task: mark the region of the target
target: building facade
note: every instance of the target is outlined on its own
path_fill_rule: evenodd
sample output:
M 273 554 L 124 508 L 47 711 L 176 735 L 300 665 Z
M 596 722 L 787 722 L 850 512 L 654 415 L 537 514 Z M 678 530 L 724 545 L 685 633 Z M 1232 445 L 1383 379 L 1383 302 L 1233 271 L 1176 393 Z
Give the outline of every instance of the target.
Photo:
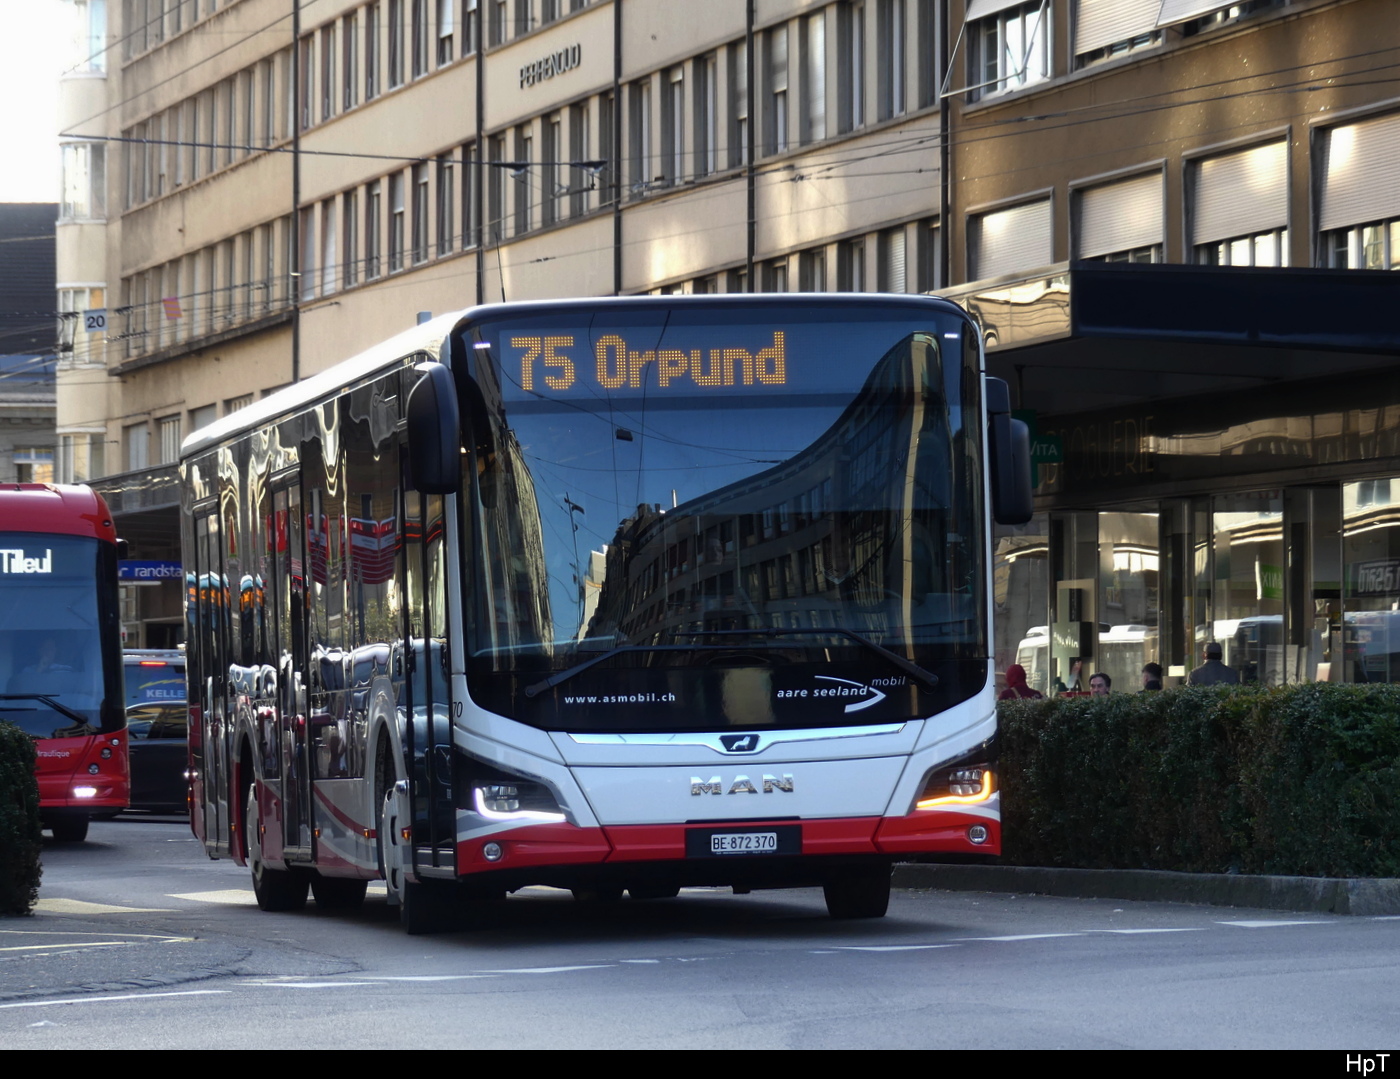
M 0 204 L 0 356 L 0 483 L 51 482 L 54 476 L 55 356 L 55 295 L 53 285 L 55 258 L 54 223 L 58 212 L 55 204 Z
M 949 290 L 984 320 L 992 370 L 1007 377 L 1047 448 L 1035 524 L 1001 541 L 999 669 L 1023 652 L 1044 689 L 1112 656 L 1116 678 L 1132 681 L 1141 656 L 1185 672 L 1203 639 L 1225 636 L 1235 662 L 1268 680 L 1378 676 L 1382 645 L 1359 651 L 1360 613 L 1388 611 L 1391 558 L 1383 496 L 1400 460 L 1382 447 L 1400 415 L 1383 392 L 1396 347 L 1386 332 L 1328 336 L 1317 290 L 1340 289 L 1345 310 L 1363 286 L 1390 303 L 1396 278 L 1360 285 L 1400 262 L 1400 103 L 1393 90 L 1400 26 L 1385 0 L 764 0 L 309 0 L 64 0 L 73 11 L 74 68 L 64 77 L 59 284 L 65 311 L 106 310 L 106 333 L 79 331 L 59 373 L 59 475 L 98 482 L 140 556 L 173 558 L 174 462 L 183 436 L 268 391 L 323 369 L 411 324 L 418 315 L 500 300 L 655 292 Z M 1321 273 L 1298 287 L 1312 339 L 1231 340 L 1264 270 Z M 1369 395 L 1337 403 L 1341 413 L 1380 407 L 1371 441 L 1296 437 L 1302 407 L 1322 432 L 1319 386 L 1336 387 L 1340 371 Z M 1216 321 L 1131 318 L 1131 333 L 1090 311 L 1095 302 L 1153 308 L 1165 296 L 1227 298 Z M 129 608 L 128 630 L 149 645 L 178 632 L 178 585 L 145 588 Z M 1165 466 L 1186 457 L 1219 462 L 1195 473 Z M 1096 263 L 1128 263 L 1119 277 L 1093 277 Z

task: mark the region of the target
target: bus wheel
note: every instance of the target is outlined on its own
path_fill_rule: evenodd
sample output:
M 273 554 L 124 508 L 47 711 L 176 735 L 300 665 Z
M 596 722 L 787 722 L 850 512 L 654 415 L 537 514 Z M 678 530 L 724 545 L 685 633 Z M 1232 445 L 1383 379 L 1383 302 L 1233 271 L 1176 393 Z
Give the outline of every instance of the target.
M 379 857 L 391 904 L 399 908 L 400 922 L 409 935 L 421 935 L 440 932 L 450 928 L 457 912 L 455 885 L 439 881 L 415 882 L 408 879 L 406 868 L 409 842 L 401 833 L 399 796 L 394 786 L 385 789 L 381 805 L 378 831 Z
M 852 919 L 879 918 L 885 916 L 889 903 L 891 887 L 891 867 L 887 865 L 854 869 L 824 884 L 824 894 L 829 915 L 836 919 Z
M 245 821 L 247 832 L 247 859 L 251 872 L 255 897 L 261 910 L 271 912 L 299 910 L 305 906 L 307 898 L 308 880 L 304 874 L 295 870 L 279 870 L 268 867 L 264 861 L 261 846 L 260 814 L 255 786 L 249 787 Z
M 359 908 L 364 900 L 367 888 L 367 881 L 360 879 L 336 878 L 323 876 L 318 874 L 311 878 L 310 889 L 318 908 L 329 910 L 351 910 Z
M 89 828 L 89 818 L 83 817 L 65 817 L 54 821 L 51 826 L 55 842 L 68 843 L 83 842 L 86 838 Z

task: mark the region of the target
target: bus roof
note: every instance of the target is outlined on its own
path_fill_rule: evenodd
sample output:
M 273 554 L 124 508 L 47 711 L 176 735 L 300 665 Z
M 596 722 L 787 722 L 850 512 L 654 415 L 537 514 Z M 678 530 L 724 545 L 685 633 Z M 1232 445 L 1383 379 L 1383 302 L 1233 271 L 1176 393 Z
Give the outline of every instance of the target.
M 32 484 L 7 484 L 0 486 L 0 531 L 11 532 L 57 534 L 96 538 L 115 543 L 117 538 L 114 524 L 105 501 L 89 487 L 76 485 Z

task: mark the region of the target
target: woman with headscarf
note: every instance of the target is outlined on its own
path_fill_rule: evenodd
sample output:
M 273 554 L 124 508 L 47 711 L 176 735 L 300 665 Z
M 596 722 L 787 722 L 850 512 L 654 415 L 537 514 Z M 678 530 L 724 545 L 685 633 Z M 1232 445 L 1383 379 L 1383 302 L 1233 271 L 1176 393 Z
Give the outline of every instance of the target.
M 1043 694 L 1027 685 L 1025 668 L 1018 664 L 1011 664 L 1006 671 L 1006 688 L 999 696 L 999 700 L 1034 699 L 1043 699 Z

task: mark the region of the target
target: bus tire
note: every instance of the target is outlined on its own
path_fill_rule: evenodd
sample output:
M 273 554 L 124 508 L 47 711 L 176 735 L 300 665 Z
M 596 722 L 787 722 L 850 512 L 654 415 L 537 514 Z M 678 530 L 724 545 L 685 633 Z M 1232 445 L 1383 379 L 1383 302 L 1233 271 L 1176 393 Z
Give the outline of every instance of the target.
M 838 877 L 827 881 L 824 886 L 824 894 L 829 915 L 835 919 L 863 919 L 884 917 L 887 912 L 891 889 L 891 866 L 885 865 L 871 868 L 864 867 L 851 870 Z
M 262 855 L 261 842 L 260 814 L 255 786 L 249 787 L 245 821 L 247 829 L 247 859 L 251 872 L 255 897 L 261 910 L 271 912 L 295 911 L 303 908 L 307 902 L 308 877 L 297 870 L 279 870 L 267 866 Z
M 329 910 L 350 910 L 357 909 L 364 903 L 367 887 L 367 881 L 359 879 L 327 877 L 318 873 L 311 878 L 310 890 L 318 908 Z
M 65 817 L 54 820 L 50 827 L 56 843 L 76 843 L 85 841 L 88 833 L 90 820 L 85 816 L 79 817 Z

